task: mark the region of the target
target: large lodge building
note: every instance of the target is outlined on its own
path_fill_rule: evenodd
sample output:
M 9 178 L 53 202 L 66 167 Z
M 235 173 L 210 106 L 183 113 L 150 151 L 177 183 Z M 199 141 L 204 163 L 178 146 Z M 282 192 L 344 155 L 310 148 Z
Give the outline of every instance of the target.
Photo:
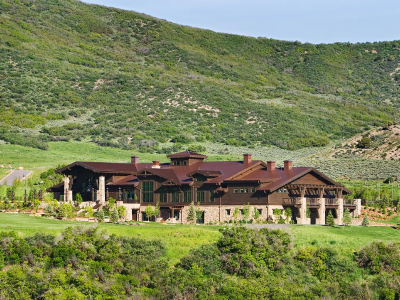
M 127 220 L 147 220 L 145 210 L 148 205 L 155 206 L 158 201 L 161 209 L 161 216 L 165 221 L 186 223 L 187 216 L 190 203 L 199 203 L 203 215 L 198 223 L 221 222 L 233 220 L 233 213 L 236 207 L 242 209 L 244 205 L 250 204 L 251 211 L 258 209 L 262 220 L 274 219 L 273 210 L 290 207 L 292 211 L 292 219 L 298 224 L 324 224 L 329 210 L 334 214 L 336 224 L 342 224 L 343 211 L 348 208 L 354 216 L 360 215 L 361 204 L 359 200 L 346 201 L 343 196 L 351 192 L 343 186 L 312 167 L 293 167 L 291 161 L 284 161 L 284 168 L 277 168 L 274 161 L 265 162 L 258 160 L 252 160 L 250 154 L 243 154 L 243 161 L 204 161 L 208 156 L 189 151 L 167 155 L 170 163 L 161 163 L 157 161 L 150 163 L 139 163 L 139 157 L 133 156 L 130 163 L 75 162 L 56 171 L 65 176 L 63 182 L 49 189 L 57 200 L 72 201 L 77 193 L 81 194 L 84 201 L 83 205 L 90 205 L 98 208 L 106 204 L 110 197 L 117 199 L 117 205 L 124 205 L 127 209 Z M 310 210 L 307 215 L 307 206 Z

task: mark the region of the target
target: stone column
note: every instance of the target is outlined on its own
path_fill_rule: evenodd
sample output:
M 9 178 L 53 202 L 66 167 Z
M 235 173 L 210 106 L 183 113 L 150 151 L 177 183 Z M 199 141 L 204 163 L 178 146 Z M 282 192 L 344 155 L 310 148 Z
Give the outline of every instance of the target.
M 337 214 L 336 225 L 343 225 L 343 206 L 344 202 L 343 198 L 341 198 L 337 200 L 338 204 L 338 209 L 336 210 Z
M 304 198 L 300 198 L 300 205 L 299 212 L 300 216 L 301 217 L 297 218 L 297 224 L 306 224 L 306 198 L 302 197 Z
M 105 204 L 105 176 L 100 176 L 99 179 L 99 181 L 97 193 L 97 202 L 98 200 L 100 204 Z
M 65 176 L 64 179 L 64 201 L 67 202 L 72 201 L 72 190 L 69 189 L 70 183 L 70 178 L 67 176 Z
M 360 216 L 361 214 L 361 199 L 354 199 L 356 206 L 356 208 L 354 212 L 354 217 Z
M 325 219 L 326 221 L 325 216 L 326 211 L 325 208 L 325 199 L 323 198 L 319 198 L 318 200 L 319 206 L 318 211 L 319 219 L 319 223 L 320 225 L 324 225 L 326 224 Z
M 324 188 L 320 188 L 318 191 L 319 195 L 318 203 L 319 203 L 318 213 L 319 217 L 319 223 L 320 225 L 324 225 L 326 224 L 325 219 L 326 221 L 325 216 L 326 212 L 325 207 L 325 199 L 323 198 L 324 192 Z
M 126 214 L 125 219 L 129 221 L 133 220 L 132 219 L 132 207 L 131 209 L 130 207 L 126 209 Z

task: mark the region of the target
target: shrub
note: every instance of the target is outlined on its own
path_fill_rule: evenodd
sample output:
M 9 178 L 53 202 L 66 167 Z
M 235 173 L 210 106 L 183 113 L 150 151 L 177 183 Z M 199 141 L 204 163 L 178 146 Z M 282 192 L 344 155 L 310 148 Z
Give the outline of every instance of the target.
M 99 208 L 96 214 L 96 216 L 97 222 L 102 223 L 103 223 L 105 218 L 103 209 Z
M 378 241 L 370 244 L 362 248 L 356 255 L 356 260 L 360 267 L 365 268 L 369 270 L 374 274 L 382 272 L 397 271 L 400 267 L 400 252 L 399 243 L 389 243 L 385 244 L 384 242 Z
M 371 147 L 373 144 L 372 140 L 368 137 L 364 137 L 357 143 L 357 147 L 363 149 L 367 149 L 371 148 Z
M 111 213 L 110 220 L 113 223 L 117 223 L 119 220 L 118 210 L 117 209 L 113 209 Z
M 366 215 L 363 219 L 362 224 L 362 226 L 368 226 L 369 224 L 369 220 L 367 216 Z

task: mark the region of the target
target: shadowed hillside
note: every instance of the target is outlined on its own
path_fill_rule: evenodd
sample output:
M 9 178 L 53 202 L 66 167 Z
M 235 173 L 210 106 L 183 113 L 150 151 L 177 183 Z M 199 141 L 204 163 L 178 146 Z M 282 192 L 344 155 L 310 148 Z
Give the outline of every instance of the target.
M 48 141 L 89 140 L 101 145 L 152 152 L 159 148 L 158 143 L 170 141 L 177 143 L 209 142 L 240 146 L 273 145 L 290 150 L 313 146 L 325 146 L 332 140 L 351 137 L 375 126 L 390 124 L 398 120 L 400 69 L 400 41 L 391 42 L 356 44 L 342 43 L 316 45 L 224 34 L 182 26 L 133 12 L 85 4 L 71 0 L 7 1 L 0 1 L 0 139 L 11 143 L 45 149 Z

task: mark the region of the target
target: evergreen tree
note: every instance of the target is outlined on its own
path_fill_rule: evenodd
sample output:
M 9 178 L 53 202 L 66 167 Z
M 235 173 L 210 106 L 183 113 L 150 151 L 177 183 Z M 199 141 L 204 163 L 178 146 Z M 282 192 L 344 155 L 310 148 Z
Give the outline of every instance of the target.
M 97 222 L 101 223 L 105 221 L 104 220 L 105 218 L 103 209 L 99 208 L 97 212 Z
M 350 214 L 350 212 L 347 208 L 344 213 L 343 220 L 343 224 L 346 226 L 350 226 L 351 222 L 352 222 L 352 218 Z
M 196 218 L 196 210 L 193 202 L 192 201 L 189 207 L 187 218 L 187 222 L 190 224 L 195 224 Z
M 367 216 L 366 215 L 363 219 L 362 224 L 362 226 L 368 226 L 369 224 L 369 220 Z
M 326 225 L 330 226 L 334 226 L 335 224 L 334 218 L 331 210 L 330 209 L 326 220 Z
M 113 223 L 115 223 L 119 221 L 119 217 L 117 209 L 113 209 L 111 213 L 110 220 Z

